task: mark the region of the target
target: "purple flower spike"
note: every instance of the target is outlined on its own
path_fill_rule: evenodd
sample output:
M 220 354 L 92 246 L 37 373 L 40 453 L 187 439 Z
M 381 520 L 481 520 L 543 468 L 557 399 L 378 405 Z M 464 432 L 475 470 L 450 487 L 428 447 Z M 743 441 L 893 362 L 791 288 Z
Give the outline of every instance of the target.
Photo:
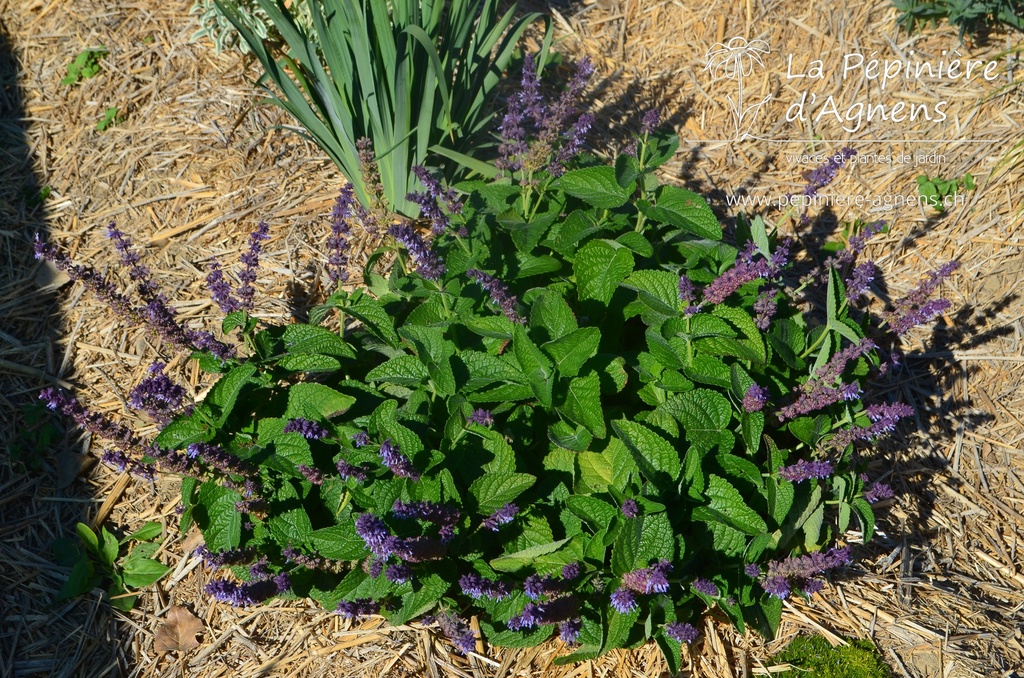
M 407 199 L 416 204 L 420 207 L 420 216 L 430 221 L 432 225 L 432 232 L 436 235 L 445 232 L 451 223 L 448 214 L 460 214 L 463 206 L 453 188 L 444 189 L 438 181 L 428 173 L 424 167 L 417 165 L 412 168 L 414 173 L 426 189 L 426 192 L 414 192 L 407 195 Z M 448 215 L 441 208 L 442 202 L 446 207 Z
M 363 598 L 352 601 L 340 601 L 337 606 L 335 612 L 343 617 L 352 619 L 379 614 L 381 609 L 380 603 L 369 598 Z
M 296 418 L 288 421 L 283 430 L 284 433 L 300 433 L 305 439 L 316 440 L 325 438 L 329 433 L 323 426 L 316 422 L 302 418 Z
M 644 114 L 641 123 L 641 133 L 646 135 L 656 131 L 661 121 L 660 111 L 657 109 L 651 109 Z
M 510 503 L 506 503 L 503 507 L 497 510 L 482 522 L 481 527 L 493 531 L 498 531 L 499 526 L 510 523 L 519 512 L 519 508 L 514 504 Z
M 393 443 L 389 437 L 382 443 L 379 451 L 379 455 L 384 464 L 397 476 L 414 480 L 419 480 L 420 474 L 413 466 L 411 461 L 404 455 L 400 451 L 399 444 Z
M 527 320 L 518 312 L 518 300 L 516 296 L 509 293 L 508 288 L 502 281 L 491 275 L 475 269 L 469 269 L 466 273 L 483 287 L 489 294 L 494 304 L 501 308 L 506 317 L 514 323 L 525 324 Z
M 850 147 L 845 147 L 841 149 L 820 166 L 811 172 L 808 178 L 808 184 L 804 190 L 804 195 L 812 197 L 817 195 L 818 191 L 832 182 L 835 178 L 840 170 L 846 163 L 849 158 L 857 154 L 856 150 Z
M 483 426 L 488 427 L 493 426 L 494 420 L 492 413 L 488 410 L 478 408 L 473 411 L 467 421 Z
M 473 573 L 460 576 L 459 583 L 463 593 L 475 599 L 484 598 L 488 598 L 495 601 L 500 601 L 510 596 L 512 592 L 512 586 L 506 582 L 490 580 Z
M 938 288 L 942 281 L 948 278 L 959 266 L 959 261 L 950 261 L 937 271 L 932 272 L 914 289 L 906 296 L 896 301 L 893 310 L 883 314 L 883 318 L 890 328 L 899 336 L 905 335 L 912 327 L 928 322 L 946 311 L 951 305 L 950 301 L 943 299 L 928 299 Z
M 210 271 L 206 278 L 206 286 L 211 295 L 214 302 L 217 303 L 221 311 L 226 314 L 239 310 L 241 307 L 239 302 L 233 297 L 233 290 L 230 284 L 226 279 L 218 262 L 214 258 L 210 263 L 209 267 Z
M 368 477 L 366 471 L 360 466 L 355 466 L 343 459 L 337 461 L 336 468 L 339 475 L 344 481 L 352 478 L 361 483 L 366 481 Z
M 391 226 L 388 230 L 388 234 L 405 247 L 417 267 L 418 271 L 423 278 L 430 280 L 439 280 L 445 272 L 445 266 L 439 257 L 409 223 L 399 223 Z
M 440 628 L 442 632 L 453 644 L 460 652 L 467 655 L 475 650 L 476 639 L 474 633 L 465 621 L 451 613 L 443 612 L 434 616 L 434 621 Z
M 790 557 L 780 561 L 771 562 L 761 584 L 765 591 L 780 599 L 785 599 L 795 587 L 802 590 L 814 589 L 814 585 L 810 584 L 814 577 L 835 568 L 849 564 L 851 560 L 849 546 L 812 553 L 807 555 Z
M 394 552 L 397 540 L 391 534 L 383 520 L 371 513 L 363 513 L 355 521 L 356 532 L 365 542 L 371 552 L 381 558 L 386 558 Z
M 680 643 L 691 644 L 699 637 L 699 631 L 692 625 L 688 623 L 674 622 L 664 626 L 664 631 L 668 637 Z
M 251 284 L 256 281 L 259 262 L 263 242 L 269 239 L 269 225 L 265 222 L 260 222 L 255 230 L 250 234 L 248 251 L 241 255 L 240 260 L 244 266 L 238 277 L 242 284 L 238 290 L 238 296 L 241 309 L 251 310 L 253 306 L 254 289 Z
M 573 618 L 559 623 L 559 634 L 562 641 L 568 644 L 575 644 L 578 640 L 582 627 L 582 618 Z
M 761 411 L 767 402 L 770 394 L 767 388 L 754 384 L 749 387 L 742 401 L 742 406 L 745 412 L 751 413 Z
M 640 508 L 637 502 L 633 499 L 625 499 L 622 504 L 621 509 L 623 516 L 630 519 L 635 518 L 640 514 Z
M 622 578 L 622 586 L 638 593 L 649 594 L 667 592 L 669 587 L 667 576 L 672 570 L 672 565 L 665 559 L 653 566 L 639 569 L 624 574 Z
M 162 363 L 156 362 L 149 367 L 148 372 L 150 376 L 141 381 L 131 392 L 128 399 L 129 405 L 134 409 L 145 412 L 161 423 L 166 423 L 181 409 L 183 400 L 185 396 L 185 389 L 161 372 L 164 367 Z
M 621 614 L 625 614 L 634 610 L 638 609 L 635 593 L 628 589 L 620 587 L 612 594 L 610 599 L 612 607 Z
M 802 460 L 792 465 L 780 467 L 777 474 L 782 478 L 791 482 L 797 483 L 812 479 L 823 479 L 832 475 L 834 471 L 832 463 L 827 461 L 815 461 Z
M 710 597 L 717 597 L 721 594 L 718 588 L 714 583 L 707 579 L 698 577 L 691 584 L 694 591 Z
M 357 449 L 362 447 L 368 445 L 370 441 L 368 434 L 364 431 L 360 431 L 360 432 L 352 436 L 352 440 L 353 444 Z
M 564 581 L 571 581 L 577 579 L 582 572 L 582 568 L 578 562 L 573 561 L 565 565 L 562 570 L 561 576 Z
M 331 282 L 336 284 L 347 281 L 349 275 L 347 268 L 349 258 L 347 253 L 349 248 L 349 238 L 351 231 L 348 220 L 352 215 L 352 209 L 354 201 L 353 189 L 351 184 L 346 184 L 340 191 L 331 214 L 330 236 L 327 241 L 327 247 L 329 252 L 328 269 L 328 275 Z

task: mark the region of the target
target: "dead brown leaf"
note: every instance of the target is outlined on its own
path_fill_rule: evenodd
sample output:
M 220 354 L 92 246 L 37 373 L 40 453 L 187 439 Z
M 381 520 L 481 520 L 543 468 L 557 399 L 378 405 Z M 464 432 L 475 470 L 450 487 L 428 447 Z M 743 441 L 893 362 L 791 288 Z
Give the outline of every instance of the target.
M 179 606 L 172 606 L 167 613 L 165 621 L 156 632 L 154 645 L 157 652 L 163 653 L 170 651 L 187 652 L 199 646 L 199 642 L 195 638 L 196 634 L 204 632 L 203 623 L 187 609 Z

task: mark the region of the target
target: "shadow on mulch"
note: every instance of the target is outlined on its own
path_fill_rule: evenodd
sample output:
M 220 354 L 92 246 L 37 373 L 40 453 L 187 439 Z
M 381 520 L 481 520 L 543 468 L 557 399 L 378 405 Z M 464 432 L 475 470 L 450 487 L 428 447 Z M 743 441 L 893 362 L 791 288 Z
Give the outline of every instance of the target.
M 4 414 L 0 434 L 0 581 L 0 676 L 80 676 L 119 675 L 125 666 L 117 660 L 116 637 L 108 605 L 95 595 L 56 603 L 57 593 L 70 571 L 54 564 L 50 546 L 57 537 L 73 535 L 75 522 L 86 521 L 86 511 L 93 500 L 86 486 L 73 484 L 84 457 L 71 450 L 79 446 L 77 436 L 37 400 L 43 387 L 57 383 L 70 364 L 60 340 L 66 331 L 55 293 L 63 278 L 33 258 L 33 242 L 36 234 L 45 239 L 50 232 L 46 205 L 49 190 L 34 172 L 36 157 L 27 132 L 32 119 L 26 110 L 19 76 L 23 70 L 6 24 L 0 21 L 0 228 L 0 406 Z M 60 635 L 66 642 L 55 646 L 52 639 Z

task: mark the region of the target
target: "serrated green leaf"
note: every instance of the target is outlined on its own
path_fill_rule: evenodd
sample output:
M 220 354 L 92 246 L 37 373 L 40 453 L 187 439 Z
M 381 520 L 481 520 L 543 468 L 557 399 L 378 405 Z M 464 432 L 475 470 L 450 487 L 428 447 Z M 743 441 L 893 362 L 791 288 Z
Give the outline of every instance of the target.
M 424 449 L 423 440 L 407 427 L 399 423 L 397 419 L 398 403 L 394 400 L 386 400 L 371 414 L 371 426 L 379 432 L 381 439 L 390 438 L 398 444 L 402 453 L 411 458 Z
M 344 340 L 335 333 L 325 328 L 303 323 L 296 323 L 285 327 L 282 336 L 285 352 L 289 354 L 315 354 L 349 358 L 356 358 L 356 353 Z
M 785 522 L 793 505 L 795 497 L 795 487 L 791 482 L 779 479 L 769 479 L 766 486 L 769 513 L 776 524 L 781 525 Z
M 76 523 L 76 532 L 83 545 L 92 553 L 98 557 L 100 554 L 100 545 L 99 538 L 95 532 L 87 525 L 83 523 Z
M 316 373 L 324 373 L 336 371 L 341 368 L 341 363 L 335 358 L 330 356 L 314 354 L 301 354 L 287 355 L 278 360 L 277 366 L 285 370 L 293 372 Z
M 349 520 L 341 524 L 315 529 L 309 536 L 309 542 L 318 554 L 333 560 L 358 560 L 368 555 L 367 543 L 355 533 L 355 523 Z
M 682 473 L 682 466 L 679 454 L 669 442 L 651 429 L 640 423 L 624 419 L 612 422 L 612 429 L 629 450 L 640 469 L 652 480 L 656 481 L 663 473 L 670 481 L 677 481 Z
M 548 437 L 549 441 L 561 448 L 572 451 L 581 452 L 589 448 L 595 437 L 582 426 L 571 426 L 563 421 L 559 420 L 552 423 L 548 428 Z
M 394 329 L 394 322 L 392 318 L 378 301 L 367 294 L 360 292 L 356 292 L 349 299 L 347 304 L 343 308 L 344 312 L 356 318 L 372 333 L 392 347 L 398 348 L 400 340 Z
M 284 419 L 304 418 L 312 420 L 319 420 L 328 419 L 346 411 L 357 401 L 354 397 L 341 393 L 325 385 L 311 382 L 303 382 L 292 385 L 288 391 L 288 398 Z
M 409 355 L 400 355 L 389 359 L 368 372 L 365 378 L 369 381 L 384 381 L 409 386 L 417 386 L 429 377 L 429 372 L 426 365 L 417 357 Z
M 448 590 L 449 585 L 443 578 L 436 574 L 429 575 L 416 577 L 414 584 L 415 590 L 402 596 L 401 605 L 398 610 L 387 614 L 389 622 L 394 625 L 401 625 L 432 610 Z
M 560 338 L 546 343 L 542 347 L 543 351 L 553 360 L 556 368 L 562 376 L 575 377 L 587 360 L 596 355 L 601 338 L 600 331 L 595 327 L 584 327 L 575 330 Z
M 727 517 L 727 524 L 751 536 L 757 536 L 767 531 L 767 525 L 759 514 L 748 506 L 741 493 L 727 480 L 712 473 L 709 477 L 708 487 L 705 491 L 710 501 L 709 507 Z
M 607 435 L 600 395 L 600 380 L 597 372 L 590 372 L 586 376 L 573 379 L 569 386 L 566 400 L 559 412 L 575 423 L 584 426 L 596 439 L 602 439 Z
M 603 452 L 580 452 L 577 457 L 581 479 L 584 483 L 595 491 L 605 492 L 608 487 L 613 487 L 621 491 L 625 489 L 630 475 L 637 467 L 628 449 L 618 438 L 612 438 Z
M 662 186 L 657 190 L 655 204 L 640 208 L 647 217 L 657 222 L 671 225 L 684 230 L 699 237 L 718 241 L 722 236 L 722 229 L 706 201 L 698 194 L 691 191 L 673 186 Z
M 564 546 L 569 543 L 570 539 L 566 538 L 530 547 L 511 554 L 501 556 L 490 561 L 491 568 L 500 572 L 513 572 L 532 565 L 539 557 L 554 553 Z
M 203 535 L 206 547 L 212 552 L 230 550 L 239 547 L 241 536 L 242 514 L 235 509 L 235 504 L 243 499 L 238 492 L 221 486 L 213 481 L 206 481 L 199 487 L 197 504 L 193 516 Z
M 627 288 L 637 291 L 641 299 L 656 312 L 668 315 L 678 314 L 680 305 L 679 294 L 679 277 L 666 271 L 652 270 L 639 270 L 632 273 L 621 285 Z
M 268 520 L 268 526 L 275 539 L 281 544 L 301 544 L 310 539 L 313 533 L 312 525 L 305 508 L 295 508 L 275 515 Z
M 553 366 L 551 362 L 531 340 L 522 326 L 516 325 L 514 329 L 513 352 L 521 367 L 528 383 L 540 403 L 545 407 L 552 407 L 552 393 L 554 381 Z
M 635 182 L 640 172 L 640 166 L 637 158 L 631 155 L 621 154 L 615 158 L 615 178 L 620 187 L 625 189 L 631 186 L 635 186 Z
M 251 363 L 246 363 L 230 370 L 219 379 L 210 390 L 203 402 L 212 409 L 216 425 L 221 426 L 225 423 L 233 408 L 242 389 L 256 373 L 258 367 Z
M 765 493 L 765 483 L 758 466 L 747 459 L 731 454 L 718 454 L 716 459 L 725 472 L 733 477 L 743 479 L 750 483 L 762 493 Z
M 664 406 L 681 425 L 688 440 L 703 453 L 717 444 L 723 452 L 731 452 L 733 439 L 727 428 L 732 417 L 732 408 L 724 396 L 717 392 L 706 389 L 697 389 L 671 397 Z
M 576 277 L 578 294 L 581 300 L 593 299 L 605 304 L 609 303 L 619 283 L 633 271 L 634 257 L 627 248 L 617 248 L 603 240 L 594 240 L 586 244 L 577 252 L 573 265 Z
M 615 517 L 620 513 L 619 509 L 606 502 L 594 497 L 576 494 L 569 497 L 566 501 L 566 505 L 573 513 L 596 529 L 607 528 Z
M 511 502 L 517 497 L 536 483 L 536 477 L 530 474 L 518 473 L 489 473 L 475 480 L 469 489 L 471 495 L 477 500 L 479 514 L 488 515 L 500 508 L 507 502 Z
M 871 540 L 874 532 L 875 524 L 874 512 L 871 506 L 866 500 L 861 497 L 856 497 L 852 503 L 852 508 L 857 514 L 861 521 L 863 537 L 863 542 L 866 543 Z
M 598 166 L 579 169 L 568 172 L 559 179 L 559 185 L 566 193 L 582 200 L 593 207 L 604 208 L 614 208 L 619 207 L 626 203 L 635 189 L 635 182 L 630 182 L 625 186 L 621 186 L 617 180 L 615 169 L 607 166 Z
M 531 308 L 531 326 L 535 328 L 540 327 L 548 331 L 550 341 L 557 340 L 576 330 L 578 326 L 574 314 L 562 295 L 555 291 L 549 289 L 540 294 L 534 302 Z

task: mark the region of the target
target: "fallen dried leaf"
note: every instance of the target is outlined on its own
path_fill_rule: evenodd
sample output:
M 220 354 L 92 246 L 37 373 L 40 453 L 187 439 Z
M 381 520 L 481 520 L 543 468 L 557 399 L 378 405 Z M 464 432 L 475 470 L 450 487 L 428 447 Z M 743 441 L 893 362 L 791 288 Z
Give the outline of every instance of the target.
M 171 651 L 186 652 L 199 646 L 199 642 L 195 639 L 196 634 L 203 632 L 204 628 L 202 622 L 187 609 L 179 606 L 174 606 L 169 609 L 165 621 L 156 632 L 154 645 L 157 652 L 161 653 Z

